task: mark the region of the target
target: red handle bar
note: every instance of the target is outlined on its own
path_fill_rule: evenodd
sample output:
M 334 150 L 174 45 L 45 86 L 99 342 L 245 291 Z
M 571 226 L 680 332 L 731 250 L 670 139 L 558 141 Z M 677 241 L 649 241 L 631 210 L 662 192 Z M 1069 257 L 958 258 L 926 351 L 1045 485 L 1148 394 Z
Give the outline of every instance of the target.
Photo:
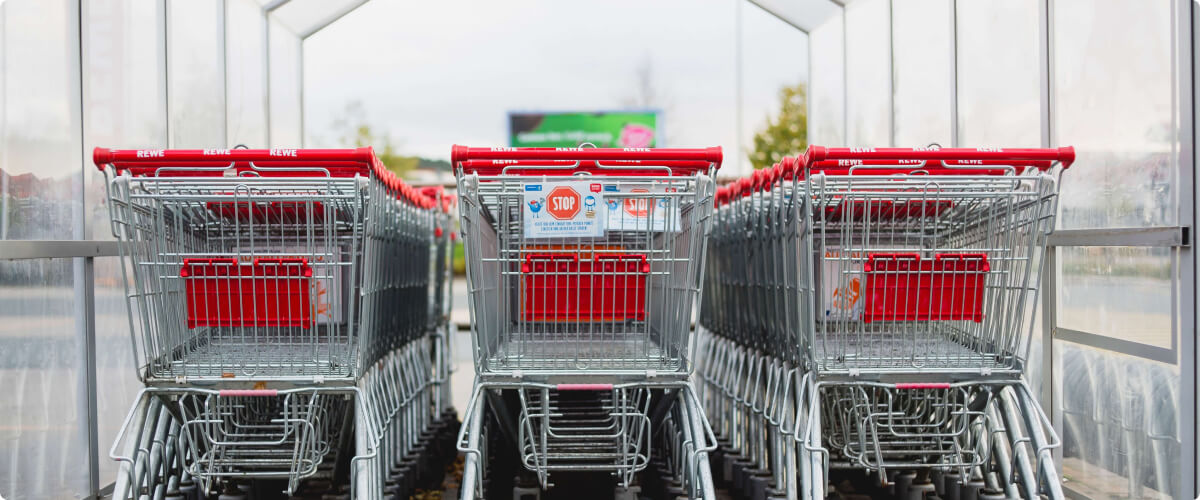
M 771 168 L 757 171 L 717 190 L 716 203 L 720 205 L 769 186 L 781 178 L 802 178 L 805 170 L 837 175 L 849 174 L 851 168 L 860 167 L 865 175 L 888 175 L 909 173 L 918 170 L 934 175 L 1004 175 L 1008 170 L 996 168 L 959 168 L 955 167 L 997 166 L 1030 167 L 1045 171 L 1060 163 L 1064 169 L 1069 168 L 1075 159 L 1074 147 L 1048 148 L 960 148 L 938 149 L 903 148 L 828 148 L 811 145 L 802 157 L 797 158 L 785 157 Z
M 473 172 L 483 176 L 501 175 L 507 168 L 512 175 L 552 175 L 556 171 L 578 172 L 583 171 L 595 174 L 638 175 L 650 175 L 663 174 L 662 166 L 668 168 L 674 173 L 681 172 L 692 173 L 705 170 L 711 166 L 710 162 L 699 160 L 661 160 L 657 161 L 637 160 L 604 160 L 600 161 L 584 160 L 483 160 L 473 159 L 457 163 L 466 172 Z
M 723 158 L 722 148 L 718 147 L 681 149 L 675 148 L 526 148 L 496 147 L 488 148 L 453 145 L 451 158 L 452 164 L 465 166 L 464 162 L 479 160 L 516 160 L 522 164 L 533 164 L 528 162 L 550 161 L 589 162 L 617 162 L 621 165 L 640 166 L 666 166 L 675 171 L 684 171 L 691 173 L 713 166 L 719 168 Z M 477 168 L 483 166 L 475 164 Z
M 333 177 L 374 176 L 397 195 L 398 199 L 406 200 L 418 207 L 428 209 L 436 207 L 436 200 L 407 184 L 383 165 L 370 147 L 350 149 L 205 149 L 181 150 L 159 149 L 116 150 L 98 147 L 93 150 L 93 162 L 102 171 L 110 164 L 118 173 L 124 171 L 136 176 L 155 176 L 161 168 L 172 168 L 171 176 L 182 177 L 223 176 L 222 168 L 233 168 L 237 173 L 254 172 L 263 177 L 324 177 L 325 173 L 315 169 L 324 169 Z M 256 170 L 250 163 L 264 168 Z
M 1041 161 L 1060 162 L 1064 169 L 1069 168 L 1075 158 L 1074 147 L 1046 148 L 953 148 L 932 149 L 910 148 L 828 148 L 820 146 L 809 146 L 797 165 L 798 169 L 812 168 L 815 163 L 830 160 L 938 160 L 963 162 L 986 161 L 1019 162 Z

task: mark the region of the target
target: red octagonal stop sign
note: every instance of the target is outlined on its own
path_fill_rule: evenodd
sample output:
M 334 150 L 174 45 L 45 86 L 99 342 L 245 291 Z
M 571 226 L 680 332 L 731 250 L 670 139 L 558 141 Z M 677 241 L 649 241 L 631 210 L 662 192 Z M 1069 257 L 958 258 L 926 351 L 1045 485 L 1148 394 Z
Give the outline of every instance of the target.
M 569 220 L 575 217 L 580 211 L 580 195 L 572 188 L 564 186 L 559 186 L 552 189 L 546 197 L 547 205 L 546 209 L 549 214 L 556 219 L 563 220 Z

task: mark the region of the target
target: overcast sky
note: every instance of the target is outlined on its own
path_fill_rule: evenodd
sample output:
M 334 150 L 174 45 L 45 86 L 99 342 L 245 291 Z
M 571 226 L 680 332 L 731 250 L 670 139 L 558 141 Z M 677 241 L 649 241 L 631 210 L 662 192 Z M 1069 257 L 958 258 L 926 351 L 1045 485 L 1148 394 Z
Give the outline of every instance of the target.
M 664 146 L 726 146 L 726 165 L 733 166 L 735 144 L 750 145 L 753 133 L 777 107 L 779 87 L 807 80 L 807 39 L 803 33 L 747 3 L 742 5 L 743 101 L 744 132 L 739 142 L 736 125 L 736 5 L 734 0 L 540 0 L 419 2 L 400 0 L 372 0 L 309 39 L 305 48 L 305 126 L 311 145 L 337 145 L 338 134 L 332 127 L 350 102 L 361 101 L 373 130 L 391 135 L 403 153 L 445 159 L 453 143 L 483 146 L 506 145 L 506 113 L 511 110 L 613 110 L 636 95 L 638 67 L 649 65 L 664 113 L 661 124 Z

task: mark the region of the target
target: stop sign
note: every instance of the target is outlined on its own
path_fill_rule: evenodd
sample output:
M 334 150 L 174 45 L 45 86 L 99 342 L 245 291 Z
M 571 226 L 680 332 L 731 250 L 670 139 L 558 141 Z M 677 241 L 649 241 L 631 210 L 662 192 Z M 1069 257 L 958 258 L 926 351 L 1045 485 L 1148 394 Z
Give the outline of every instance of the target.
M 559 186 L 552 189 L 547 196 L 547 205 L 546 209 L 549 214 L 556 219 L 563 220 L 573 219 L 580 212 L 580 195 L 572 188 L 564 186 Z
M 630 216 L 642 218 L 648 216 L 648 204 L 650 200 L 647 198 L 626 198 L 624 202 L 624 209 Z M 636 188 L 630 191 L 633 193 L 648 193 L 647 189 Z

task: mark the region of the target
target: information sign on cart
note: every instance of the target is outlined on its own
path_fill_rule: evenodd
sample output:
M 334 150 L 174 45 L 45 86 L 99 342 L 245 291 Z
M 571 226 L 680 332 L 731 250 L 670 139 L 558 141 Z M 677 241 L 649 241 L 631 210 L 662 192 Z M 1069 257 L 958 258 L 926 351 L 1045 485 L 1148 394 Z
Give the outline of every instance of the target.
M 606 213 L 602 208 L 605 204 L 600 183 L 572 181 L 570 182 L 549 182 L 524 184 L 523 208 L 524 236 L 530 238 L 581 237 L 600 237 L 604 234 Z
M 607 199 L 607 229 L 613 231 L 647 231 L 679 233 L 682 229 L 679 208 L 675 199 L 678 195 L 675 187 L 658 186 L 632 187 L 615 184 L 604 184 L 603 191 L 609 195 Z M 655 197 L 655 193 L 663 193 L 663 196 Z

